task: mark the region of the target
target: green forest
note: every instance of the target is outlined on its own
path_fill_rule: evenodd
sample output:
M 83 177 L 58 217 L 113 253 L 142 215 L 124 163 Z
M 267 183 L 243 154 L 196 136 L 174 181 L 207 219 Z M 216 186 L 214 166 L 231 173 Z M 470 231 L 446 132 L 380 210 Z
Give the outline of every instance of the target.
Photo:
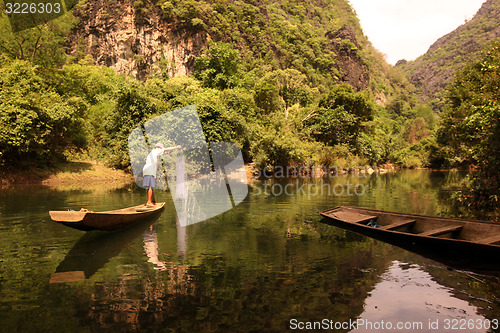
M 498 42 L 489 43 L 457 73 L 454 80 L 443 92 L 443 100 L 438 109 L 418 96 L 418 92 L 400 68 L 390 66 L 363 34 L 358 20 L 347 1 L 182 1 L 175 0 L 152 3 L 135 0 L 133 4 L 139 16 L 147 16 L 152 11 L 160 11 L 164 19 L 173 22 L 180 32 L 206 32 L 210 37 L 206 48 L 194 58 L 191 76 L 170 77 L 168 70 L 173 64 L 163 60 L 153 64 L 146 79 L 140 80 L 103 66 L 97 66 L 91 57 L 79 50 L 70 54 L 68 46 L 89 2 L 82 2 L 71 12 L 37 27 L 13 33 L 5 13 L 0 22 L 0 165 L 4 171 L 37 168 L 49 168 L 55 164 L 80 158 L 101 161 L 111 167 L 127 170 L 130 166 L 127 150 L 127 138 L 131 130 L 152 117 L 192 104 L 196 105 L 208 141 L 236 142 L 242 149 L 245 161 L 271 170 L 277 166 L 334 166 L 346 168 L 390 163 L 403 168 L 457 168 L 475 166 L 480 169 L 471 179 L 468 190 L 455 194 L 456 201 L 478 209 L 495 209 L 499 204 L 499 142 L 500 46 Z M 354 83 L 347 75 L 357 71 L 360 79 Z

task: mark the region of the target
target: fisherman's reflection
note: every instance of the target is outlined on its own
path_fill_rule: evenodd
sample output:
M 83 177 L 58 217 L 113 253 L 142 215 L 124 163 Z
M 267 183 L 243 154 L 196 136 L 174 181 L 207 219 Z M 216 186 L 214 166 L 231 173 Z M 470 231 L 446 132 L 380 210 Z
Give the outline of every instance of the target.
M 167 263 L 159 258 L 159 250 L 157 234 L 153 224 L 148 229 L 144 233 L 144 249 L 150 263 L 154 264 L 154 269 L 159 271 L 163 271 L 167 270 Z M 186 227 L 181 225 L 181 224 L 177 218 L 176 224 L 177 226 L 177 253 L 180 258 L 184 258 L 187 250 Z
M 144 248 L 145 252 L 148 257 L 148 261 L 154 265 L 154 269 L 157 270 L 162 271 L 166 270 L 166 265 L 164 261 L 160 260 L 159 256 L 158 243 L 157 235 L 153 225 L 151 225 L 148 230 L 144 231 Z

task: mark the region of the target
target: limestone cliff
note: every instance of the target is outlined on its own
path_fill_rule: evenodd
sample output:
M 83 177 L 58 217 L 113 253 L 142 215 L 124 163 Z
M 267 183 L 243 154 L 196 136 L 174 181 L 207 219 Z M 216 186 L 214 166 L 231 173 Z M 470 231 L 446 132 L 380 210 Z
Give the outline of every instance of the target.
M 341 80 L 350 84 L 358 91 L 367 89 L 370 78 L 368 69 L 358 54 L 362 48 L 356 37 L 354 29 L 350 26 L 344 26 L 334 33 L 328 32 L 327 36 L 331 41 L 331 46 L 337 55 L 337 62 L 336 67 L 341 74 Z
M 283 4 L 279 1 L 259 2 L 252 1 L 184 0 L 87 0 L 74 9 L 74 14 L 81 20 L 73 32 L 70 52 L 78 57 L 89 55 L 95 64 L 106 66 L 144 80 L 156 63 L 160 62 L 168 68 L 168 73 L 170 77 L 193 74 L 195 60 L 208 46 L 208 40 L 228 42 L 240 50 L 246 70 L 250 70 L 254 64 L 268 63 L 271 69 L 284 68 L 294 68 L 318 81 L 330 82 L 348 82 L 358 91 L 373 88 L 370 84 L 372 77 L 379 77 L 379 82 L 388 82 L 386 70 L 382 68 L 369 69 L 366 63 L 376 63 L 375 52 L 363 34 L 359 23 L 347 1 L 314 0 L 312 8 L 306 8 L 299 3 Z
M 147 9 L 135 8 L 132 0 L 88 0 L 75 11 L 75 15 L 81 19 L 74 32 L 73 41 L 69 51 L 74 54 L 88 54 L 99 65 L 103 65 L 114 69 L 119 72 L 130 74 L 139 79 L 143 79 L 151 70 L 152 65 L 163 59 L 168 65 L 168 74 L 171 76 L 190 75 L 193 69 L 194 57 L 200 55 L 202 49 L 206 47 L 208 33 L 201 31 L 178 30 L 173 23 L 162 18 L 160 9 L 156 6 L 151 6 Z

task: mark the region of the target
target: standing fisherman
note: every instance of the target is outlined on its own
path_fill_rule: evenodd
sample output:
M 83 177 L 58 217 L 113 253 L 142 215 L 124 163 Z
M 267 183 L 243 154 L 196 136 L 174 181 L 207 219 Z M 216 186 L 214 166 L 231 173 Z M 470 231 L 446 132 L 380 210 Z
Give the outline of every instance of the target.
M 156 173 L 158 162 L 158 157 L 165 152 L 181 148 L 180 145 L 173 147 L 165 148 L 162 143 L 157 143 L 152 151 L 147 155 L 146 162 L 143 168 L 143 186 L 148 189 L 148 196 L 146 206 L 149 207 L 154 207 L 156 203 L 154 197 L 155 181 Z

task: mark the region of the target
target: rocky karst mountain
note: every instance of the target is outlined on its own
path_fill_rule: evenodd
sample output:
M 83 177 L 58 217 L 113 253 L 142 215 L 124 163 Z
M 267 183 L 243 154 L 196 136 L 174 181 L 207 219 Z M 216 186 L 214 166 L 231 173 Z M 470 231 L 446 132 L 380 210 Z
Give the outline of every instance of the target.
M 465 63 L 473 59 L 475 55 L 484 45 L 500 36 L 500 0 L 488 0 L 482 6 L 471 20 L 462 25 L 455 30 L 437 40 L 429 49 L 426 53 L 415 60 L 410 62 L 400 61 L 396 66 L 403 68 L 409 79 L 416 87 L 423 99 L 428 101 L 439 97 L 441 92 L 453 78 L 455 72 L 463 67 Z
M 74 30 L 70 49 L 72 54 L 82 57 L 88 54 L 97 65 L 103 65 L 144 80 L 159 61 L 168 66 L 168 73 L 170 77 L 193 74 L 194 68 L 194 59 L 202 54 L 211 41 L 222 41 L 230 43 L 239 49 L 247 71 L 256 63 L 269 63 L 275 68 L 294 68 L 314 79 L 324 82 L 348 82 L 358 91 L 387 85 L 393 89 L 390 83 L 391 69 L 363 34 L 358 19 L 347 1 L 315 0 L 285 3 L 271 0 L 263 1 L 221 1 L 215 0 L 193 1 L 160 0 L 153 3 L 136 0 L 88 0 L 73 11 L 80 21 Z

